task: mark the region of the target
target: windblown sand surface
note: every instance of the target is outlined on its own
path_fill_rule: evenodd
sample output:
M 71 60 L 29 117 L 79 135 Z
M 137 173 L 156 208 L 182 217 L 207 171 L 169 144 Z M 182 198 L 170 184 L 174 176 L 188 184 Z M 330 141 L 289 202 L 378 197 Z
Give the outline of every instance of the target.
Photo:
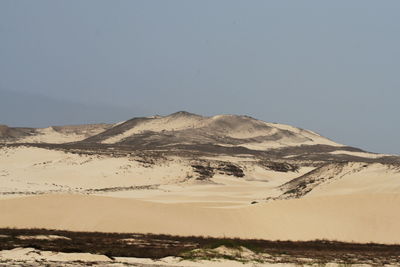
M 123 157 L 116 158 L 96 155 L 81 155 L 37 148 L 22 147 L 0 150 L 0 173 L 2 197 L 0 201 L 0 227 L 37 228 L 49 228 L 84 231 L 159 233 L 179 235 L 192 235 L 291 240 L 302 240 L 325 239 L 344 241 L 390 243 L 400 243 L 399 213 L 400 195 L 400 172 L 397 167 L 376 163 L 371 164 L 355 163 L 342 164 L 339 168 L 326 167 L 320 175 L 315 176 L 317 186 L 299 199 L 287 200 L 275 200 L 264 204 L 265 198 L 278 196 L 283 193 L 280 186 L 313 170 L 313 167 L 302 167 L 296 172 L 280 172 L 269 170 L 255 164 L 252 158 L 237 158 L 215 157 L 214 160 L 227 160 L 241 165 L 247 175 L 242 178 L 217 174 L 208 182 L 191 182 L 187 177 L 195 175 L 191 163 L 182 158 L 169 158 L 148 166 L 133 158 Z M 260 203 L 250 205 L 253 199 Z M 153 186 L 135 188 L 135 186 Z M 34 194 L 30 198 L 25 194 Z
M 240 179 L 231 176 L 216 174 L 212 183 L 190 182 L 188 178 L 195 176 L 191 163 L 184 159 L 174 157 L 150 166 L 145 165 L 134 158 L 122 157 L 116 158 L 94 155 L 81 155 L 46 149 L 27 147 L 0 150 L 0 175 L 1 179 L 0 198 L 9 197 L 19 195 L 13 193 L 40 193 L 59 192 L 68 193 L 75 192 L 88 193 L 84 190 L 98 190 L 96 194 L 141 199 L 160 202 L 178 202 L 219 201 L 249 204 L 253 200 L 273 196 L 280 193 L 275 189 L 279 185 L 288 181 L 313 169 L 312 167 L 304 167 L 295 172 L 276 172 L 264 169 L 254 164 L 252 159 L 227 158 L 223 156 L 214 158 L 214 160 L 244 161 L 246 168 L 246 178 Z M 141 186 L 155 186 L 150 190 L 144 190 Z M 107 189 L 120 187 L 119 191 Z M 132 188 L 139 186 L 139 191 Z
M 400 217 L 398 210 L 400 203 L 400 194 L 376 194 L 374 195 L 350 195 L 323 197 L 314 197 L 292 200 L 285 200 L 242 207 L 232 207 L 226 204 L 210 203 L 195 203 L 171 204 L 153 203 L 139 200 L 108 197 L 75 195 L 48 195 L 0 200 L 0 227 L 37 228 L 65 229 L 77 231 L 89 231 L 159 233 L 182 235 L 197 235 L 289 240 L 302 240 L 325 239 L 355 242 L 400 243 L 400 231 L 398 224 Z

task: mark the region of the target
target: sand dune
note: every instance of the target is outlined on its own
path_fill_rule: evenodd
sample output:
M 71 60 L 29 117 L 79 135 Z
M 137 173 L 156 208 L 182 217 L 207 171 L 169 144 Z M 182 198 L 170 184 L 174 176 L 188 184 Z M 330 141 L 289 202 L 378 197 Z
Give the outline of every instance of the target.
M 379 194 L 400 194 L 400 168 L 377 163 L 368 165 L 361 163 L 349 163 L 341 174 L 339 174 L 337 179 L 333 179 L 328 182 L 314 188 L 311 192 L 306 195 L 306 197 L 335 195 L 372 194 L 370 195 Z
M 323 144 L 333 146 L 343 146 L 313 132 L 294 127 L 289 125 L 269 123 L 246 116 L 230 115 L 219 115 L 211 117 L 206 117 L 186 112 L 179 112 L 166 116 L 161 116 L 133 119 L 108 130 L 87 140 L 108 144 L 122 143 L 127 144 L 142 138 L 151 133 L 154 137 L 157 134 L 165 135 L 167 133 L 176 135 L 179 133 L 180 140 L 177 142 L 184 143 L 190 140 L 190 143 L 211 143 L 218 143 L 215 141 L 225 141 L 221 145 L 240 145 L 247 148 L 255 150 L 264 150 L 274 148 L 290 146 L 309 145 Z
M 275 189 L 280 185 L 298 176 L 309 172 L 314 167 L 303 167 L 295 172 L 278 172 L 264 168 L 256 163 L 253 158 L 214 157 L 207 160 L 222 162 L 230 161 L 240 165 L 245 171 L 245 178 L 239 178 L 217 173 L 210 181 L 196 181 L 197 175 L 191 166 L 195 160 L 173 157 L 163 159 L 152 165 L 147 165 L 140 162 L 141 158 L 131 157 L 114 157 L 94 155 L 81 155 L 59 151 L 28 147 L 20 147 L 0 150 L 0 174 L 1 180 L 0 197 L 8 197 L 26 193 L 67 192 L 96 193 L 95 191 L 90 192 L 86 190 L 96 190 L 98 194 L 136 198 L 162 202 L 222 201 L 248 204 L 253 200 L 277 195 L 281 192 Z M 152 190 L 143 190 L 142 186 L 151 186 L 156 185 Z M 102 192 L 98 190 L 120 188 L 119 190 L 106 190 Z M 133 190 L 137 187 L 142 190 Z
M 354 242 L 400 243 L 400 231 L 398 224 L 400 216 L 396 209 L 400 204 L 400 194 L 377 194 L 369 195 L 336 196 L 277 201 L 244 207 L 231 207 L 216 203 L 202 203 L 170 204 L 152 203 L 144 201 L 106 197 L 75 195 L 46 195 L 13 199 L 6 199 L 0 200 L 0 227 L 40 228 L 63 229 L 84 231 L 128 232 L 151 233 L 162 233 L 180 235 L 197 235 L 268 239 L 295 240 L 327 239 Z

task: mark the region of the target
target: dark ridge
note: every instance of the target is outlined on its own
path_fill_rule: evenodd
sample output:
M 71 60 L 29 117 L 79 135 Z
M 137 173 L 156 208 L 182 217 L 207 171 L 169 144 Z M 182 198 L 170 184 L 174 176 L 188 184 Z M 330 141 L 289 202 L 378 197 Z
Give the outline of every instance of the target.
M 122 133 L 128 130 L 145 121 L 152 120 L 152 118 L 147 118 L 144 117 L 140 118 L 134 118 L 127 121 L 123 123 L 113 127 L 99 134 L 90 137 L 80 142 L 96 143 L 99 143 L 106 139 Z
M 0 125 L 0 139 L 14 139 L 32 135 L 36 133 L 36 129 L 34 128 L 14 127 L 9 127 L 6 125 Z
M 198 174 L 200 176 L 195 179 L 199 180 L 206 180 L 212 178 L 214 175 L 214 171 L 212 167 L 208 166 L 198 165 L 195 164 L 190 166 L 193 168 L 194 172 Z
M 112 127 L 114 125 L 112 124 L 100 123 L 98 124 L 89 124 L 73 125 L 55 126 L 51 126 L 51 127 L 54 131 L 67 134 L 70 133 L 80 134 L 95 131 L 99 129 L 101 129 L 104 131 Z
M 283 199 L 294 198 L 299 198 L 307 194 L 320 184 L 326 182 L 331 179 L 335 178 L 343 169 L 348 163 L 327 163 L 322 166 L 315 169 L 299 177 L 295 178 L 284 184 L 279 187 L 285 192 L 277 198 Z
M 200 115 L 196 114 L 185 111 L 179 111 L 174 113 L 173 113 L 167 116 L 168 117 L 176 117 L 180 116 L 185 117 L 189 116 L 192 117 L 192 116 L 197 117 L 203 117 Z
M 333 152 L 339 150 L 347 151 L 352 152 L 367 152 L 363 150 L 358 148 L 347 146 L 340 146 L 340 147 L 328 145 L 318 144 L 316 145 L 302 145 L 298 146 L 286 147 L 268 150 L 272 154 L 283 156 L 292 154 L 313 153 L 326 153 Z
M 152 146 L 155 144 L 139 144 L 135 145 L 119 144 L 105 144 L 94 142 L 78 142 L 58 144 L 38 143 L 0 143 L 0 147 L 35 147 L 49 149 L 59 150 L 70 153 L 93 155 L 108 155 L 114 157 L 130 156 L 133 153 L 141 152 L 146 153 L 161 153 L 165 155 L 171 155 L 191 158 L 205 155 L 209 156 L 218 155 L 241 156 L 249 155 L 257 158 L 262 161 L 277 161 L 292 165 L 311 166 L 318 167 L 325 163 L 356 162 L 375 163 L 379 163 L 397 166 L 400 166 L 400 157 L 396 156 L 391 156 L 373 159 L 374 158 L 364 158 L 353 156 L 328 154 L 319 152 L 320 145 L 310 146 L 306 146 L 304 150 L 299 150 L 299 148 L 287 149 L 287 154 L 279 153 L 275 151 L 266 151 L 252 150 L 239 145 L 230 147 L 210 144 L 195 144 L 191 145 L 179 144 L 171 144 L 168 146 Z M 290 156 L 290 158 L 285 158 L 285 156 Z

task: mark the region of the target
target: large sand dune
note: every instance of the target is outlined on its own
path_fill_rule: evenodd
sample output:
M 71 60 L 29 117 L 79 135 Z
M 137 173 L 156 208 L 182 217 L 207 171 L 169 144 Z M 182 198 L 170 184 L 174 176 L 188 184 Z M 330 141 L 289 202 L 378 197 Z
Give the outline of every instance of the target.
M 128 145 L 146 142 L 154 143 L 154 145 L 159 146 L 160 142 L 166 145 L 190 143 L 191 144 L 200 143 L 204 144 L 211 143 L 215 144 L 240 146 L 256 150 L 263 150 L 281 147 L 307 145 L 315 145 L 320 144 L 341 147 L 342 145 L 334 142 L 311 131 L 305 130 L 291 126 L 282 124 L 269 123 L 246 116 L 230 115 L 219 115 L 211 117 L 206 117 L 186 112 L 179 112 L 166 116 L 158 116 L 143 118 L 134 118 L 118 125 L 99 134 L 88 138 L 86 141 L 107 144 L 121 144 Z

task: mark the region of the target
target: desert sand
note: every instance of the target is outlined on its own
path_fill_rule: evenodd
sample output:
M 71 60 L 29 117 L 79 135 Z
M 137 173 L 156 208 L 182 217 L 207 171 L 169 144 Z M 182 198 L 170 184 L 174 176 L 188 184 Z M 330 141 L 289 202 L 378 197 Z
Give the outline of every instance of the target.
M 199 235 L 223 237 L 255 238 L 277 240 L 304 240 L 325 239 L 352 242 L 400 243 L 400 230 L 397 225 L 400 218 L 397 208 L 400 203 L 400 194 L 380 194 L 366 195 L 348 195 L 304 198 L 300 199 L 276 201 L 243 207 L 232 207 L 223 203 L 171 203 L 167 204 L 120 198 L 83 195 L 47 195 L 0 200 L 0 213 L 5 215 L 0 218 L 0 227 L 37 228 L 64 229 L 79 231 L 129 232 L 148 233 L 159 233 L 179 235 Z
M 66 262 L 80 261 L 85 262 L 91 262 L 95 261 L 106 262 L 110 262 L 109 258 L 103 255 L 96 255 L 88 253 L 65 253 L 46 251 L 41 251 L 31 248 L 17 248 L 10 250 L 0 251 L 0 259 L 4 260 L 23 261 L 39 261 L 43 260 L 47 261 Z
M 182 158 L 171 158 L 149 167 L 129 157 L 111 157 L 95 155 L 82 155 L 32 147 L 2 148 L 0 155 L 1 188 L 0 211 L 0 227 L 43 228 L 88 231 L 157 233 L 180 235 L 199 235 L 221 237 L 255 238 L 277 240 L 303 240 L 324 239 L 353 242 L 400 243 L 400 231 L 397 226 L 400 218 L 397 208 L 400 203 L 400 173 L 397 168 L 382 164 L 348 163 L 331 179 L 319 185 L 303 197 L 298 199 L 266 201 L 266 197 L 278 197 L 281 193 L 280 186 L 295 178 L 312 171 L 315 167 L 302 167 L 296 172 L 280 172 L 264 169 L 254 163 L 253 158 L 224 156 L 212 158 L 240 163 L 245 168 L 246 176 L 241 178 L 218 174 L 209 182 L 187 182 L 186 176 L 195 175 L 189 163 Z M 256 199 L 256 205 L 249 204 Z
M 213 157 L 212 160 L 219 160 L 235 162 L 240 162 L 246 166 L 246 178 L 244 179 L 218 174 L 213 179 L 213 183 L 188 182 L 187 177 L 195 176 L 191 163 L 182 158 L 172 157 L 153 166 L 144 165 L 131 157 L 120 157 L 116 158 L 96 155 L 81 155 L 59 151 L 29 147 L 20 147 L 0 150 L 0 173 L 1 177 L 0 198 L 15 197 L 17 192 L 30 194 L 55 192 L 68 193 L 95 193 L 89 190 L 98 190 L 97 194 L 122 197 L 130 197 L 155 201 L 183 202 L 192 201 L 222 201 L 248 204 L 253 200 L 276 195 L 280 193 L 275 187 L 312 170 L 312 167 L 302 167 L 296 172 L 277 172 L 264 169 L 254 164 L 254 158 Z M 131 190 L 102 190 L 116 187 L 128 188 Z M 142 186 L 153 186 L 149 191 Z M 132 187 L 139 187 L 135 191 Z
M 87 253 L 67 253 L 47 251 L 43 251 L 32 248 L 16 248 L 11 250 L 6 250 L 0 251 L 0 266 L 29 266 L 33 267 L 46 265 L 51 267 L 56 266 L 105 266 L 125 267 L 132 266 L 138 267 L 163 266 L 168 266 L 195 267 L 200 266 L 223 267 L 265 267 L 269 266 L 278 267 L 295 267 L 299 265 L 290 263 L 283 263 L 263 262 L 244 260 L 254 257 L 254 253 L 244 248 L 240 253 L 245 262 L 226 259 L 200 260 L 193 261 L 171 256 L 158 259 L 125 257 L 117 257 L 113 260 L 106 256 Z M 238 255 L 238 251 L 219 246 L 215 251 L 224 255 Z M 335 267 L 339 267 L 342 265 L 335 263 L 329 263 L 324 266 Z M 310 266 L 318 266 L 318 263 L 312 264 L 310 262 Z M 371 266 L 369 265 L 359 265 L 362 266 Z M 260 257 L 258 254 L 256 257 Z

